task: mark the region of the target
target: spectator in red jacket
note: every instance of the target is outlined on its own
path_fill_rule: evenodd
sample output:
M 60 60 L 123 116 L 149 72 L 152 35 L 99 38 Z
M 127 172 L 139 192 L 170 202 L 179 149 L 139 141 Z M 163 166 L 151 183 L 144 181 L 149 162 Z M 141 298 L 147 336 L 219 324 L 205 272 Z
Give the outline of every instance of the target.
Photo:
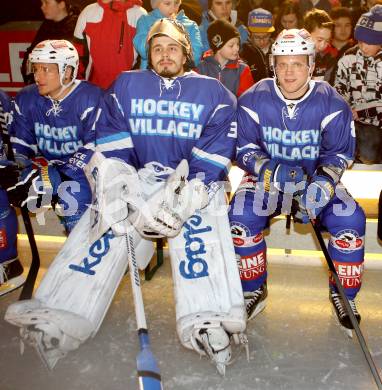
M 332 44 L 338 51 L 338 58 L 340 58 L 345 52 L 347 50 L 354 46 L 356 43 L 352 37 L 353 33 L 352 18 L 352 14 L 349 8 L 343 7 L 335 7 L 330 11 L 330 16 L 334 23 L 334 31 L 333 35 Z
M 208 40 L 213 54 L 203 59 L 197 68 L 198 73 L 208 76 L 213 77 L 219 80 L 233 93 L 238 97 L 246 90 L 254 84 L 249 66 L 239 59 L 240 41 L 240 34 L 236 27 L 224 19 L 219 19 L 212 22 L 207 29 Z
M 79 40 L 83 47 L 83 56 L 82 60 L 85 68 L 85 78 L 97 85 L 107 89 L 120 72 L 132 69 L 135 63 L 137 55 L 133 45 L 133 39 L 135 35 L 137 22 L 141 15 L 148 13 L 141 6 L 141 0 L 98 0 L 98 2 L 89 5 L 80 13 L 74 33 L 75 38 Z

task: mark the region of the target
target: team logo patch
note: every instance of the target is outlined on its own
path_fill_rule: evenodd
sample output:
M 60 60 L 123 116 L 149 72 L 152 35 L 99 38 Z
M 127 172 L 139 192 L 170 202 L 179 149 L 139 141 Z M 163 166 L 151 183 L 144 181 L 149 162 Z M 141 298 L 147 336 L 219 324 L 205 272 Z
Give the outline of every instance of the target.
M 251 247 L 258 244 L 262 241 L 263 241 L 263 235 L 264 234 L 260 233 L 254 236 L 241 238 L 237 237 L 233 237 L 234 246 L 249 247 Z
M 212 43 L 215 47 L 220 48 L 221 45 L 222 47 L 223 42 L 222 38 L 220 34 L 217 34 L 213 36 L 211 42 L 212 40 Z
M 67 48 L 68 46 L 65 40 L 57 40 L 52 42 L 51 41 L 51 45 L 54 49 Z
M 233 237 L 237 237 L 242 238 L 248 237 L 250 234 L 248 227 L 243 224 L 242 224 L 239 222 L 235 222 L 231 223 L 231 233 Z
M 344 288 L 359 288 L 361 285 L 362 278 L 364 267 L 363 261 L 362 260 L 358 262 L 354 263 L 347 263 L 334 260 L 333 259 L 333 263 L 336 269 L 339 278 Z M 330 279 L 331 284 L 335 284 L 334 279 L 331 274 Z
M 253 243 L 257 244 L 261 242 L 263 239 L 263 235 L 262 233 L 258 233 L 257 235 L 253 237 L 252 242 L 253 240 Z
M 240 276 L 241 280 L 246 280 L 246 281 L 258 279 L 260 277 L 266 272 L 266 252 L 263 250 L 252 254 L 248 256 L 244 256 L 238 259 L 238 264 Z
M 332 236 L 330 240 L 331 245 L 336 249 L 342 253 L 346 253 L 360 249 L 364 246 L 364 236 L 360 237 L 357 231 L 350 229 L 346 229 L 337 233 L 336 236 Z
M 0 249 L 5 249 L 7 246 L 7 237 L 5 228 L 1 229 L 0 230 Z

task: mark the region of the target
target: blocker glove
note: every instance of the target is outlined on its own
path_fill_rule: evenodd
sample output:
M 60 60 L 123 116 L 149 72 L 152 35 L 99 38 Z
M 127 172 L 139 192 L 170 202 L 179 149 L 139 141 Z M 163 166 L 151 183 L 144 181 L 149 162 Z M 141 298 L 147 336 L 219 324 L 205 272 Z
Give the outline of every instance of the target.
M 280 191 L 287 193 L 293 193 L 297 190 L 295 188 L 296 184 L 304 180 L 304 171 L 302 167 L 294 166 L 286 165 L 288 164 L 279 163 L 273 160 L 270 160 L 261 167 L 259 178 L 259 182 L 262 182 L 264 185 L 264 190 L 269 193 L 273 187 Z
M 203 208 L 208 204 L 209 200 L 208 193 L 204 183 L 198 179 L 186 180 L 188 173 L 188 165 L 187 160 L 182 160 L 173 174 L 168 179 L 165 185 L 129 217 L 129 219 L 142 236 L 151 238 L 158 237 L 173 237 L 177 235 L 181 229 L 185 221 L 194 214 L 196 210 Z
M 326 175 L 314 174 L 304 190 L 294 196 L 292 208 L 292 212 L 295 221 L 306 224 L 312 219 L 317 218 L 323 209 L 333 197 L 335 193 L 335 184 L 333 180 Z
M 36 200 L 36 206 L 40 207 L 45 195 L 49 195 L 49 199 L 45 203 L 50 204 L 53 195 L 57 195 L 58 189 L 61 182 L 61 176 L 55 167 L 51 165 L 48 165 L 37 168 L 30 166 L 24 169 L 21 174 L 19 181 L 13 186 L 7 189 L 8 199 L 13 206 L 22 207 L 32 200 Z

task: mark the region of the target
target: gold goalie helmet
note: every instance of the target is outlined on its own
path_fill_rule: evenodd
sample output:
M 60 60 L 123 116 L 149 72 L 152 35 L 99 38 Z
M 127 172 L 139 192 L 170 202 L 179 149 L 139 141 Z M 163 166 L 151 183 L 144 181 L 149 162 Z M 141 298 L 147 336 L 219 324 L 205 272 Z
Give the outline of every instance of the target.
M 177 21 L 172 19 L 164 18 L 155 22 L 149 31 L 147 36 L 146 45 L 148 52 L 148 59 L 149 67 L 151 67 L 150 50 L 152 39 L 156 36 L 166 36 L 172 39 L 181 45 L 184 49 L 187 60 L 186 65 L 191 68 L 193 67 L 193 58 L 191 42 L 188 34 L 183 25 Z

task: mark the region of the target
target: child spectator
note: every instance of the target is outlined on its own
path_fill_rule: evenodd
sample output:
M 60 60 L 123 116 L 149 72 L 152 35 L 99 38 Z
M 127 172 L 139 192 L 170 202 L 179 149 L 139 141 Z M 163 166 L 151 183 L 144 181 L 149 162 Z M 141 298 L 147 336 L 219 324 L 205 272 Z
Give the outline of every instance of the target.
M 287 29 L 297 29 L 301 28 L 302 24 L 302 18 L 299 9 L 299 4 L 292 0 L 285 0 L 280 6 L 276 18 L 275 23 L 276 35 L 278 35 L 282 30 Z
M 233 7 L 232 0 L 208 0 L 208 11 L 203 12 L 202 17 L 202 21 L 199 27 L 203 46 L 203 51 L 208 51 L 210 48 L 207 35 L 207 30 L 209 25 L 215 20 L 226 20 L 230 23 L 237 28 L 240 34 L 240 40 L 243 44 L 248 38 L 248 31 L 244 24 L 238 19 L 237 15 L 237 11 L 232 9 Z
M 71 0 L 41 0 L 41 8 L 45 19 L 38 30 L 34 39 L 30 46 L 25 52 L 21 70 L 22 75 L 25 83 L 30 84 L 34 83 L 34 78 L 32 74 L 28 74 L 27 63 L 29 54 L 39 42 L 49 39 L 53 40 L 56 39 L 63 39 L 73 41 L 73 34 L 76 24 L 78 16 L 78 9 L 72 6 Z
M 194 61 L 196 66 L 199 64 L 203 51 L 199 28 L 197 24 L 186 16 L 183 10 L 179 11 L 181 0 L 151 0 L 152 11 L 146 15 L 143 15 L 138 21 L 136 34 L 133 41 L 136 49 L 141 58 L 140 69 L 147 69 L 147 55 L 146 42 L 147 34 L 152 25 L 158 20 L 164 18 L 168 18 L 175 19 L 184 26 L 189 35 L 192 47 Z
M 248 29 L 250 32 L 249 40 L 243 44 L 240 56 L 249 66 L 252 74 L 253 80 L 256 82 L 264 78 L 271 77 L 271 73 L 269 67 L 269 56 L 272 43 L 271 35 L 275 30 L 272 20 L 272 15 L 269 11 L 259 8 L 251 11 L 248 16 Z
M 197 71 L 201 74 L 213 77 L 219 80 L 233 93 L 238 97 L 246 90 L 254 84 L 249 67 L 239 59 L 240 41 L 240 32 L 226 20 L 216 20 L 209 25 L 207 32 L 209 44 L 214 54 L 207 57 L 198 65 Z
M 136 31 L 137 20 L 143 15 L 147 13 L 141 6 L 141 0 L 100 0 L 87 6 L 79 15 L 74 34 L 75 38 L 82 44 L 84 57 L 81 58 L 83 65 L 86 69 L 85 78 L 91 82 L 103 88 L 107 88 L 119 74 L 120 72 L 132 69 L 136 60 L 137 54 L 134 48 L 133 41 Z
M 352 16 L 351 12 L 348 8 L 344 7 L 336 7 L 331 10 L 330 15 L 331 18 L 334 23 L 334 28 L 333 35 L 332 44 L 338 51 L 338 59 L 344 54 L 346 50 L 354 46 L 355 42 L 352 38 Z
M 339 61 L 334 85 L 337 90 L 351 106 L 355 122 L 357 145 L 357 160 L 364 163 L 382 163 L 382 67 L 382 5 L 375 5 L 369 12 L 362 14 L 355 28 L 355 37 L 358 41 L 357 45 L 347 51 Z
M 238 19 L 246 22 L 249 14 L 251 10 L 258 8 L 262 8 L 267 10 L 276 15 L 278 9 L 278 5 L 279 1 L 277 0 L 238 0 L 235 2 L 238 15 Z
M 331 41 L 334 27 L 334 24 L 327 12 L 319 9 L 313 9 L 305 15 L 303 23 L 304 27 L 311 35 L 315 43 L 316 56 L 315 61 L 315 68 L 313 74 L 313 79 L 320 80 L 324 80 L 329 82 L 335 79 L 333 75 L 337 60 L 338 50 L 331 45 Z

